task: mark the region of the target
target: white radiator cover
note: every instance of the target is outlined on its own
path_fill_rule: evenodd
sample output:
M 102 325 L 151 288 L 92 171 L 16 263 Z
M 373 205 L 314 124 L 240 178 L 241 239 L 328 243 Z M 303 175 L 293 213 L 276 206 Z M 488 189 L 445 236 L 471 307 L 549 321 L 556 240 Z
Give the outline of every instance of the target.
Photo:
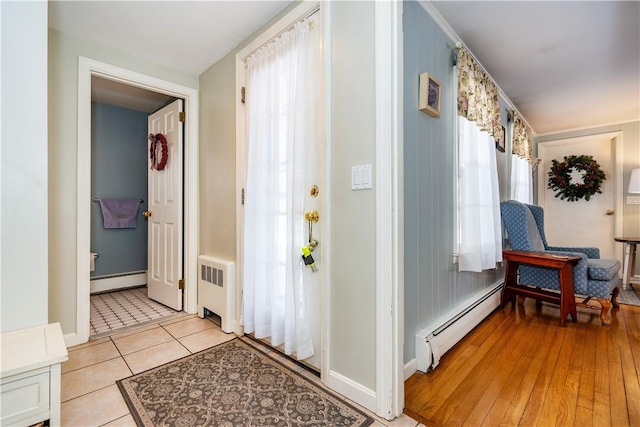
M 438 366 L 441 357 L 494 310 L 500 305 L 503 282 L 499 281 L 471 301 L 461 305 L 447 317 L 437 322 L 433 325 L 420 331 L 416 335 L 415 347 L 417 370 L 427 372 Z
M 234 332 L 235 318 L 235 262 L 224 260 L 206 255 L 200 255 L 198 258 L 198 311 L 199 317 L 204 318 L 205 308 L 221 317 L 221 328 L 224 332 L 229 333 Z

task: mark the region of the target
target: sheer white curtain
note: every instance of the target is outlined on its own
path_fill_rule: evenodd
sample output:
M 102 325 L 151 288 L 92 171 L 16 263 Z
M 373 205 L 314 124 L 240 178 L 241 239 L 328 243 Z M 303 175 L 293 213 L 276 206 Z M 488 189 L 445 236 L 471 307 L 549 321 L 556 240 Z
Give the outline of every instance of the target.
M 306 242 L 304 215 L 306 146 L 314 143 L 316 106 L 314 77 L 315 67 L 309 67 L 309 28 L 307 22 L 300 22 L 292 29 L 259 49 L 247 58 L 247 116 L 248 148 L 246 190 L 244 214 L 243 301 L 243 323 L 245 332 L 254 333 L 257 338 L 270 338 L 273 346 L 284 345 L 285 354 L 296 353 L 297 359 L 304 359 L 314 354 L 304 301 L 304 265 L 301 259 L 301 248 Z
M 533 199 L 532 180 L 532 175 L 534 168 L 537 163 L 534 159 L 532 153 L 532 131 L 521 115 L 516 111 L 513 112 L 514 121 L 512 131 L 512 156 L 511 179 L 511 198 L 524 203 L 532 203 Z
M 496 160 L 495 155 L 495 142 L 488 132 L 480 130 L 475 122 L 470 121 L 464 117 L 458 115 L 459 125 L 459 202 L 460 228 L 459 271 L 467 271 L 480 272 L 487 269 L 493 269 L 502 258 L 501 220 L 499 209 L 499 191 Z
M 532 170 L 531 163 L 526 159 L 514 154 L 512 155 L 511 178 L 511 199 L 519 201 L 523 203 L 531 204 L 533 199 L 532 196 Z

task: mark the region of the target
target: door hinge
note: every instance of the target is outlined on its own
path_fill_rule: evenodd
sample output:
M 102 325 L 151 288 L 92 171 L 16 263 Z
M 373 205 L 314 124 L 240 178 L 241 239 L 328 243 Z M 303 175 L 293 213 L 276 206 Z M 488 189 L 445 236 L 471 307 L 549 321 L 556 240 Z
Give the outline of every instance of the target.
M 244 187 L 241 191 L 241 204 L 244 205 L 245 197 L 245 191 Z
M 181 122 L 185 122 L 185 113 L 183 112 L 179 112 L 179 121 Z
M 178 283 L 178 289 L 183 290 L 185 286 L 185 283 L 184 279 L 180 279 Z
M 241 102 L 244 103 L 245 103 L 245 98 L 246 90 L 244 86 L 241 89 Z

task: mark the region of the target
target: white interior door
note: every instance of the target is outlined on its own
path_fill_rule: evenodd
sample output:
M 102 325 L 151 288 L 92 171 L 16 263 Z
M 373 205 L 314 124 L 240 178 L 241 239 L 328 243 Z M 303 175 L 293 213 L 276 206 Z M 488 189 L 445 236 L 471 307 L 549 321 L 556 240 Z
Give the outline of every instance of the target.
M 151 163 L 149 159 L 148 182 L 148 262 L 147 275 L 148 297 L 176 310 L 182 310 L 183 298 L 180 282 L 183 276 L 183 124 L 179 119 L 179 113 L 183 111 L 183 100 L 177 100 L 148 117 L 148 132 L 154 134 L 163 134 L 167 141 L 168 157 L 166 167 L 162 170 L 151 169 Z
M 611 136 L 591 137 L 542 143 L 538 145 L 538 155 L 541 161 L 538 171 L 538 204 L 545 209 L 545 233 L 549 244 L 553 246 L 584 246 L 599 247 L 601 258 L 616 259 L 614 236 L 615 216 L 622 214 L 615 211 L 615 183 L 616 179 L 615 142 Z M 596 160 L 606 174 L 606 178 L 601 188 L 602 194 L 594 194 L 589 201 L 582 199 L 572 202 L 555 197 L 555 192 L 547 187 L 548 174 L 553 158 L 560 161 L 568 155 L 590 155 Z M 572 182 L 583 182 L 575 170 L 572 174 Z

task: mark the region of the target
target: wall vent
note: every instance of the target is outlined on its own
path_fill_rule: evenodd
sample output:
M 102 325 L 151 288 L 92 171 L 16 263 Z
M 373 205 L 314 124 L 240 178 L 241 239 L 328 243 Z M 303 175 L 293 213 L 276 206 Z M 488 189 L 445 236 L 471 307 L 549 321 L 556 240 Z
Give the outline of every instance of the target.
M 224 287 L 224 270 L 215 267 L 210 265 L 203 264 L 201 266 L 201 275 L 200 279 L 206 282 L 217 286 Z

